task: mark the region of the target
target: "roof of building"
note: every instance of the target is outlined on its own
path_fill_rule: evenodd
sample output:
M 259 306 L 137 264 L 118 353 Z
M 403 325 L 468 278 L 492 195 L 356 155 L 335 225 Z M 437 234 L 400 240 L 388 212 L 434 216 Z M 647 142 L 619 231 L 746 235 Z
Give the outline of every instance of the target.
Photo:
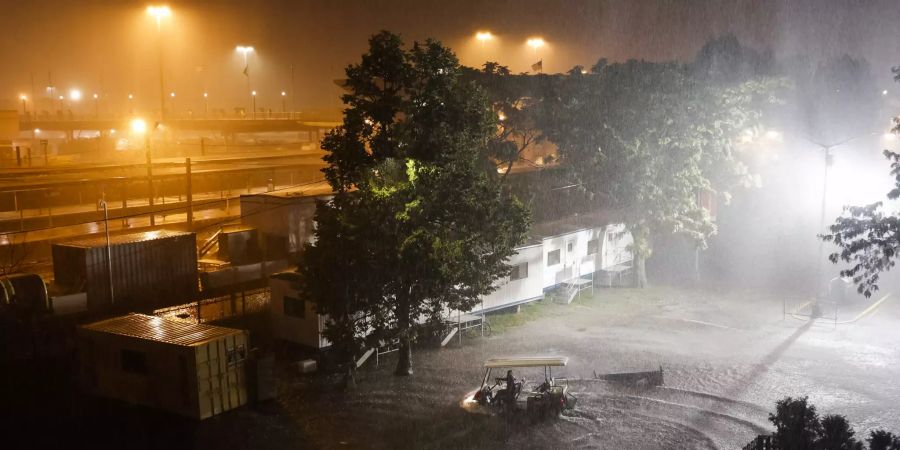
M 109 236 L 109 245 L 117 245 L 140 242 L 150 241 L 183 236 L 190 236 L 195 233 L 189 232 L 162 229 L 158 230 L 133 233 Z M 105 236 L 100 235 L 53 244 L 71 247 L 91 248 L 98 247 L 103 247 L 107 245 L 107 241 Z
M 81 326 L 83 329 L 112 334 L 182 346 L 195 346 L 222 337 L 242 333 L 242 330 L 208 325 L 187 323 L 141 314 L 132 313 L 127 315 L 117 317 Z
M 604 226 L 613 222 L 615 216 L 611 211 L 603 210 L 595 212 L 571 215 L 556 220 L 537 223 L 533 224 L 528 235 L 528 242 L 540 241 L 541 239 L 563 235 L 581 230 L 594 228 Z
M 483 366 L 486 368 L 506 368 L 525 367 L 566 366 L 568 361 L 568 357 L 560 356 L 543 356 L 539 357 L 516 357 L 496 358 L 488 359 Z
M 262 193 L 241 195 L 241 198 L 264 197 L 293 199 L 296 198 L 307 198 L 323 196 L 329 196 L 333 194 L 333 190 L 330 184 L 326 181 L 317 181 L 319 182 L 301 184 L 294 187 L 280 189 Z

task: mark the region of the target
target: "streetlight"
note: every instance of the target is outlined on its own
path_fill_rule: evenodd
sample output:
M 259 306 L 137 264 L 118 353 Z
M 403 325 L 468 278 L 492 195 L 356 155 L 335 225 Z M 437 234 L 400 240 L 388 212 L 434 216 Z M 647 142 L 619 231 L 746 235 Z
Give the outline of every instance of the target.
M 161 19 L 172 15 L 171 9 L 167 6 L 148 6 L 147 10 L 147 14 L 155 18 L 157 26 L 157 36 L 159 79 L 160 89 L 160 117 L 163 121 L 165 118 L 165 98 L 163 62 L 162 36 L 161 31 Z
M 108 279 L 108 284 L 110 299 L 110 305 L 115 303 L 114 297 L 113 278 L 113 269 L 111 253 L 110 235 L 108 223 L 108 206 L 105 197 L 105 192 L 98 205 L 104 210 L 104 223 L 106 240 Z
M 282 112 L 285 113 L 286 111 L 286 91 L 282 91 L 281 93 L 282 101 Z
M 542 47 L 545 45 L 545 41 L 542 38 L 538 37 L 532 37 L 534 38 L 530 38 L 525 42 L 528 46 L 532 47 L 533 51 L 536 53 L 537 49 Z
M 23 115 L 27 115 L 26 104 L 27 100 L 27 96 L 25 94 L 21 94 L 20 97 L 19 97 L 22 103 L 22 109 Z
M 95 92 L 92 97 L 93 97 L 95 106 L 95 117 L 99 117 L 99 95 Z
M 249 54 L 254 52 L 254 48 L 251 46 L 237 46 L 236 49 L 237 52 L 242 54 L 244 60 L 245 66 L 242 73 L 243 73 L 247 80 L 247 90 L 250 91 L 251 89 L 250 75 L 249 64 Z M 255 112 L 255 106 L 254 108 L 254 114 Z
M 133 101 L 134 97 L 133 94 L 128 94 L 129 114 L 133 114 L 134 111 L 133 106 Z
M 76 102 L 81 100 L 82 96 L 81 90 L 77 89 L 71 89 L 69 93 L 69 99 Z
M 254 120 L 256 117 L 256 97 L 257 93 L 254 89 L 251 93 L 252 100 L 253 116 Z
M 208 116 L 208 105 L 209 107 L 208 98 L 208 93 L 204 91 L 203 95 L 205 106 L 205 115 Z
M 476 39 L 481 43 L 482 49 L 484 46 L 486 41 L 489 41 L 493 39 L 493 34 L 489 31 L 480 31 L 476 33 Z
M 170 103 L 171 107 L 170 109 L 174 112 L 175 108 L 175 99 L 176 95 L 174 91 L 169 93 L 169 95 L 171 99 Z

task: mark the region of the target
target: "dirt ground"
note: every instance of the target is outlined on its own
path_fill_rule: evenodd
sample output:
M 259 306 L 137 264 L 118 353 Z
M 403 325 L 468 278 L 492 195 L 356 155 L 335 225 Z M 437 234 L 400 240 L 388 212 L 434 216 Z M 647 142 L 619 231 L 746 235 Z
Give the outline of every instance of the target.
M 536 319 L 514 327 L 502 327 L 508 318 L 494 316 L 496 328 L 506 328 L 488 338 L 472 338 L 442 349 L 420 349 L 414 354 L 415 376 L 407 378 L 392 377 L 394 356 L 383 357 L 378 368 L 371 363 L 358 373 L 356 390 L 346 393 L 330 386 L 325 377 L 303 377 L 284 365 L 279 376 L 278 400 L 261 412 L 244 411 L 240 419 L 227 414 L 203 425 L 208 428 L 239 426 L 241 418 L 265 425 L 257 447 L 286 448 L 738 448 L 771 428 L 766 417 L 779 397 L 808 395 L 823 413 L 846 414 L 858 431 L 900 425 L 900 387 L 894 382 L 900 374 L 897 321 L 900 309 L 890 297 L 877 310 L 853 323 L 837 325 L 825 318 L 810 322 L 803 317 L 782 316 L 783 298 L 776 295 L 655 288 L 647 290 L 598 290 L 594 296 L 565 305 L 541 304 L 527 315 Z M 480 385 L 483 361 L 491 356 L 564 355 L 571 359 L 564 372 L 579 400 L 577 410 L 558 419 L 534 426 L 466 412 L 459 405 L 465 394 Z M 662 366 L 665 380 L 664 386 L 636 388 L 594 380 L 594 374 L 655 370 Z M 840 320 L 855 318 L 872 301 L 859 301 L 840 306 Z

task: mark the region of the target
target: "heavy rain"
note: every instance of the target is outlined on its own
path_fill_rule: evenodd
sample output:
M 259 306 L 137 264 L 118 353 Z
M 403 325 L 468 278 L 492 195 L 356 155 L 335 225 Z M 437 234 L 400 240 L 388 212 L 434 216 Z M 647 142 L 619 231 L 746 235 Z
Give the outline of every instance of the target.
M 37 0 L 2 4 L 6 32 L 0 50 L 7 67 L 0 74 L 0 435 L 0 448 L 403 449 L 900 449 L 900 277 L 895 266 L 900 240 L 900 6 L 895 0 L 499 0 L 82 2 Z

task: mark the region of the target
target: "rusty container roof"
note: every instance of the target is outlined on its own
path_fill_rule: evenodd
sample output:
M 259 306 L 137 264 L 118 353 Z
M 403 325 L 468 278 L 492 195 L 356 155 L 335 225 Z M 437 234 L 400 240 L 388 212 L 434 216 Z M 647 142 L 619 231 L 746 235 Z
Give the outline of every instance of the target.
M 164 230 L 158 230 L 141 232 L 110 236 L 110 245 L 117 245 L 158 240 L 174 237 L 187 236 L 194 234 L 186 231 Z M 105 247 L 107 243 L 105 236 L 100 235 L 91 237 L 56 243 L 54 245 L 83 248 Z
M 196 346 L 223 337 L 244 332 L 237 329 L 201 324 L 186 323 L 142 314 L 131 313 L 127 315 L 117 317 L 85 325 L 80 328 L 97 332 L 113 334 L 144 340 L 153 341 L 182 346 Z

